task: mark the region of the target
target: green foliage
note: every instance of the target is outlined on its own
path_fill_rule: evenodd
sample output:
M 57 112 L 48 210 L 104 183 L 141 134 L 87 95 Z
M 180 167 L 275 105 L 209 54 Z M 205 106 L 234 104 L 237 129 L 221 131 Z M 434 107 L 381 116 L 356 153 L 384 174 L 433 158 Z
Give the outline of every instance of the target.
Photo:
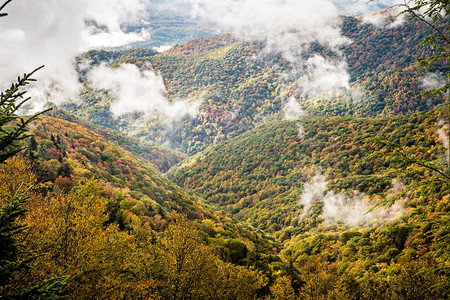
M 238 137 L 209 148 L 170 170 L 166 175 L 180 185 L 189 189 L 209 202 L 218 205 L 226 211 L 258 228 L 265 230 L 281 240 L 288 239 L 304 230 L 314 227 L 321 223 L 319 216 L 322 208 L 314 203 L 312 217 L 299 221 L 302 209 L 298 202 L 306 183 L 320 170 L 328 179 L 328 189 L 343 193 L 356 190 L 370 196 L 380 195 L 390 200 L 392 180 L 396 178 L 408 184 L 413 177 L 418 183 L 426 181 L 428 176 L 422 168 L 409 164 L 408 171 L 403 173 L 402 164 L 391 156 L 373 156 L 374 149 L 379 153 L 389 153 L 390 147 L 365 141 L 369 137 L 376 136 L 383 139 L 388 139 L 393 143 L 404 143 L 408 145 L 403 149 L 408 156 L 415 160 L 426 158 L 439 163 L 445 150 L 437 140 L 435 122 L 445 114 L 445 109 L 437 109 L 433 111 L 388 119 L 324 118 L 306 118 L 299 122 L 277 122 L 265 124 L 247 132 Z M 305 133 L 302 137 L 298 136 L 298 124 L 302 125 Z M 437 181 L 433 186 L 439 187 Z M 399 197 L 406 195 L 400 192 Z
M 168 98 L 172 100 L 180 98 L 189 101 L 203 99 L 199 114 L 195 117 L 186 117 L 167 126 L 164 119 L 156 116 L 138 127 L 132 126 L 135 116 L 129 115 L 119 119 L 111 117 L 108 106 L 113 100 L 106 94 L 95 91 L 85 81 L 82 104 L 64 108 L 92 122 L 156 142 L 190 155 L 200 152 L 208 146 L 237 136 L 265 121 L 282 119 L 283 100 L 280 95 L 295 95 L 297 85 L 295 76 L 287 78 L 279 75 L 290 72 L 290 65 L 278 55 L 257 56 L 265 45 L 259 43 L 239 42 L 230 35 L 221 35 L 212 37 L 196 39 L 174 47 L 162 54 L 142 56 L 138 54 L 121 59 L 121 55 L 128 56 L 129 52 L 110 52 L 88 53 L 87 56 L 109 58 L 115 63 L 133 63 L 139 66 L 145 63 L 151 63 L 164 79 Z M 298 99 L 310 116 L 336 116 L 369 117 L 398 115 L 426 110 L 443 103 L 442 97 L 423 95 L 421 80 L 426 71 L 410 68 L 415 59 L 433 55 L 433 48 L 416 45 L 433 31 L 420 21 L 408 20 L 401 25 L 393 28 L 384 28 L 366 24 L 355 18 L 345 16 L 343 24 L 343 34 L 354 41 L 342 49 L 348 62 L 351 79 L 350 91 L 308 99 Z M 448 72 L 448 66 L 444 61 L 434 63 L 429 72 Z M 442 19 L 436 26 L 443 29 L 448 24 Z
M 6 200 L 6 204 L 1 207 L 0 216 L 0 286 L 3 287 L 8 283 L 9 279 L 13 277 L 14 272 L 22 268 L 27 267 L 28 263 L 33 257 L 29 257 L 21 260 L 20 256 L 24 251 L 25 245 L 19 243 L 16 238 L 17 234 L 25 230 L 26 226 L 19 223 L 18 218 L 25 216 L 26 209 L 22 207 L 29 198 L 28 191 L 21 193 L 18 192 L 12 196 L 8 195 L 8 199 Z
M 31 76 L 37 71 L 43 67 L 43 66 L 28 74 L 24 74 L 22 78 L 18 77 L 17 83 L 13 83 L 7 90 L 1 92 L 0 99 L 0 164 L 25 148 L 19 142 L 29 137 L 27 133 L 27 125 L 38 117 L 42 112 L 33 115 L 29 117 L 19 116 L 19 109 L 31 98 L 23 98 L 27 92 L 21 89 L 35 80 Z
M 426 66 L 427 70 L 440 63 L 448 64 L 448 60 L 450 55 L 450 38 L 448 28 L 448 19 L 450 12 L 449 4 L 447 0 L 436 0 L 430 1 L 416 0 L 411 2 L 406 2 L 400 6 L 405 10 L 401 13 L 408 14 L 424 23 L 430 28 L 431 28 L 433 33 L 424 38 L 421 44 L 424 45 L 430 46 L 434 51 L 433 55 L 417 58 L 421 66 Z M 449 92 L 450 84 L 450 72 L 447 68 L 447 82 L 443 87 L 427 92 L 428 95 L 442 95 Z M 447 27 L 439 26 L 443 21 L 447 23 Z
M 448 238 L 448 180 L 443 175 L 426 166 L 434 166 L 438 172 L 445 160 L 445 149 L 438 139 L 436 132 L 436 121 L 446 116 L 445 107 L 430 111 L 387 119 L 329 117 L 325 118 L 309 117 L 297 122 L 274 122 L 262 125 L 235 138 L 209 148 L 170 170 L 167 174 L 170 178 L 242 220 L 269 233 L 283 243 L 282 257 L 284 266 L 292 265 L 289 280 L 283 279 L 272 287 L 274 295 L 281 293 L 278 286 L 282 284 L 287 291 L 293 287 L 297 294 L 306 298 L 313 294 L 320 298 L 346 297 L 352 299 L 377 297 L 388 292 L 391 298 L 404 299 L 414 288 L 401 288 L 401 280 L 414 283 L 415 277 L 420 283 L 419 297 L 445 299 L 447 246 L 443 244 Z M 320 203 L 313 203 L 309 215 L 301 219 L 302 209 L 298 202 L 305 185 L 319 169 L 328 179 L 328 188 L 343 194 L 357 190 L 371 196 L 373 204 L 407 198 L 403 216 L 391 225 L 380 219 L 374 227 L 349 229 L 343 225 L 322 223 Z M 392 178 L 400 180 L 406 185 L 402 191 L 391 191 Z M 286 273 L 272 262 L 273 273 L 282 278 Z M 298 137 L 298 124 L 302 124 L 304 135 Z M 417 273 L 431 274 L 428 279 Z M 404 144 L 402 148 L 392 146 L 396 144 Z M 400 272 L 404 266 L 408 271 Z M 304 274 L 296 277 L 291 274 Z

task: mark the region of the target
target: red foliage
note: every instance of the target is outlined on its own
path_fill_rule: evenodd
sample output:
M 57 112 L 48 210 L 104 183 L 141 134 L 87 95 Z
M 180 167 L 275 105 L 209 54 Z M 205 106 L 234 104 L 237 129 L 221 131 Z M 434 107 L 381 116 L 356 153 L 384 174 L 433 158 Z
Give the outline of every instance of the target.
M 71 178 L 66 177 L 62 177 L 61 174 L 55 181 L 54 185 L 54 189 L 63 193 L 67 193 L 68 192 L 73 188 L 74 184 Z
M 58 158 L 60 155 L 60 153 L 56 148 L 52 147 L 47 150 L 47 156 L 53 158 Z

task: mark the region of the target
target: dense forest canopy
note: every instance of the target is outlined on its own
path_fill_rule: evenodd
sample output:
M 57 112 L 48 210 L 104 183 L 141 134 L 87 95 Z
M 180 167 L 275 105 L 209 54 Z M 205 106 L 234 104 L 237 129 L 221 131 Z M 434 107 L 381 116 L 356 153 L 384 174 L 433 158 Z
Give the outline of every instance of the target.
M 445 60 L 438 61 L 428 70 L 414 67 L 418 58 L 430 56 L 433 51 L 429 46 L 419 44 L 428 35 L 432 34 L 432 29 L 422 22 L 408 18 L 400 25 L 393 27 L 372 25 L 353 17 L 345 17 L 342 24 L 343 35 L 353 41 L 340 50 L 346 61 L 350 80 L 348 88 L 311 97 L 302 96 L 298 89 L 299 74 L 289 75 L 292 65 L 279 54 L 260 55 L 265 45 L 261 42 L 243 42 L 228 34 L 198 39 L 176 46 L 158 55 L 150 52 L 90 52 L 80 57 L 79 61 L 91 61 L 94 65 L 107 62 L 115 67 L 126 64 L 134 64 L 144 70 L 151 68 L 158 72 L 163 80 L 167 97 L 175 102 L 184 99 L 193 103 L 200 101 L 198 113 L 168 120 L 163 111 L 149 116 L 136 113 L 126 114 L 117 119 L 111 111 L 115 100 L 113 93 L 98 93 L 86 80 L 82 96 L 84 100 L 78 105 L 68 104 L 65 109 L 96 124 L 127 132 L 135 136 L 159 143 L 163 143 L 190 156 L 210 145 L 237 136 L 263 122 L 285 118 L 284 113 L 291 97 L 296 97 L 296 103 L 307 115 L 320 116 L 384 117 L 431 109 L 445 102 L 444 98 L 422 94 L 431 85 L 444 80 L 443 74 L 449 71 Z M 307 56 L 322 55 L 333 57 L 334 53 L 328 53 L 318 45 L 311 48 Z M 444 20 L 437 23 L 441 29 L 448 25 Z
M 14 71 L 41 58 L 51 63 L 3 85 L 0 101 L 0 299 L 444 299 L 450 298 L 450 235 L 449 74 L 448 1 L 413 1 L 367 13 L 365 4 L 356 5 L 353 14 L 345 1 L 320 0 L 311 5 L 294 1 L 264 1 L 263 7 L 253 1 L 155 1 L 156 11 L 163 11 L 153 24 L 140 21 L 156 13 L 142 0 L 130 2 L 104 0 L 57 3 L 48 12 L 48 23 L 32 23 L 50 2 L 29 3 L 7 0 L 0 8 L 0 22 L 18 18 L 0 29 L 1 70 Z M 44 49 L 26 37 L 36 38 L 53 33 Z M 150 49 L 155 43 L 177 40 L 183 42 L 164 49 Z M 214 35 L 223 25 L 232 33 Z M 154 40 L 148 40 L 148 30 L 154 30 Z M 188 17 L 187 8 L 197 9 Z M 349 16 L 339 15 L 346 8 Z M 186 9 L 182 14 L 172 9 Z

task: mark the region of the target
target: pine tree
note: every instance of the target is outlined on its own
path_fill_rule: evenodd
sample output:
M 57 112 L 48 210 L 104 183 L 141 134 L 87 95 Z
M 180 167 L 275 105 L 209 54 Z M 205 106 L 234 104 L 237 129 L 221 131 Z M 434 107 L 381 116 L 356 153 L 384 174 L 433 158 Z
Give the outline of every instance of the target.
M 26 193 L 18 194 L 17 193 L 13 196 L 8 196 L 7 203 L 0 210 L 0 287 L 5 285 L 13 276 L 13 272 L 27 265 L 27 262 L 29 262 L 30 258 L 20 260 L 19 257 L 24 251 L 25 246 L 17 241 L 15 236 L 26 229 L 26 226 L 19 223 L 17 219 L 25 215 L 26 209 L 21 206 L 27 201 L 28 197 Z
M 24 216 L 27 210 L 23 206 L 29 198 L 29 193 L 30 187 L 22 193 L 22 185 L 13 196 L 8 195 L 4 205 L 0 209 L 0 298 L 9 299 L 59 299 L 58 293 L 64 283 L 64 276 L 56 276 L 30 287 L 25 287 L 18 289 L 9 283 L 13 280 L 17 272 L 31 268 L 31 263 L 38 255 L 27 255 L 26 250 L 26 246 L 18 241 L 17 235 L 27 229 L 27 226 L 20 223 L 19 219 Z M 30 73 L 24 74 L 22 78 L 19 75 L 17 83 L 13 83 L 8 89 L 0 94 L 0 164 L 4 162 L 25 148 L 21 143 L 25 139 L 29 137 L 27 126 L 41 114 L 45 112 L 40 112 L 28 117 L 18 115 L 19 109 L 31 99 L 24 97 L 27 92 L 21 89 L 31 82 L 35 81 L 31 76 L 44 66 L 41 66 Z M 8 15 L 1 12 L 12 0 L 7 0 L 0 8 L 0 17 L 4 17 Z
M 22 78 L 18 77 L 17 83 L 13 83 L 8 89 L 0 94 L 0 164 L 25 148 L 20 142 L 29 137 L 27 130 L 27 126 L 40 115 L 48 110 L 40 112 L 28 117 L 21 116 L 17 113 L 23 105 L 31 99 L 23 97 L 27 92 L 20 89 L 31 82 L 36 81 L 31 76 L 44 66 L 41 66 L 28 74 L 24 74 Z
M 46 280 L 39 284 L 28 288 L 16 289 L 13 285 L 9 285 L 11 281 L 15 277 L 15 273 L 22 270 L 31 268 L 30 263 L 39 255 L 26 255 L 26 246 L 18 241 L 16 236 L 28 228 L 19 222 L 19 218 L 23 217 L 27 211 L 23 206 L 29 198 L 29 188 L 26 191 L 21 193 L 17 192 L 13 197 L 9 195 L 5 205 L 0 210 L 0 298 L 11 299 L 59 299 L 59 291 L 64 284 L 65 276 L 56 276 Z

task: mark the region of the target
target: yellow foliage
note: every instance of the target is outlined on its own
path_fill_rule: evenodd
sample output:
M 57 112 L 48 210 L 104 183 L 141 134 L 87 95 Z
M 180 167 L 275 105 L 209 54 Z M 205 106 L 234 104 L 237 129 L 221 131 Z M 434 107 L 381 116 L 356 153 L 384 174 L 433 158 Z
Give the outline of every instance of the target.
M 123 297 L 126 285 L 124 267 L 132 237 L 122 232 L 115 225 L 103 226 L 108 218 L 106 214 L 106 200 L 100 196 L 101 190 L 95 181 L 89 181 L 84 184 L 73 188 L 67 195 L 53 194 L 32 203 L 34 206 L 26 216 L 26 222 L 29 226 L 28 244 L 31 250 L 36 253 L 46 253 L 36 261 L 36 268 L 32 273 L 37 280 L 49 274 L 63 273 L 69 276 L 65 289 L 70 299 L 80 299 L 91 297 L 98 299 L 117 299 Z
M 255 295 L 257 290 L 265 284 L 263 277 L 259 272 L 225 263 L 219 260 L 213 253 L 211 248 L 201 243 L 201 237 L 199 232 L 191 222 L 179 217 L 166 229 L 166 235 L 161 241 L 161 247 L 157 248 L 158 253 L 157 260 L 161 272 L 159 275 L 162 294 L 165 298 L 174 299 L 252 299 Z
M 291 280 L 288 276 L 285 276 L 278 278 L 275 283 L 270 289 L 271 293 L 271 299 L 278 300 L 291 300 L 296 299 L 295 294 L 295 292 L 291 284 Z
M 20 159 L 15 157 L 9 159 L 4 163 L 0 165 L 0 204 L 3 205 L 7 195 L 14 195 L 22 185 L 22 189 L 18 192 L 23 192 L 29 187 L 36 183 L 36 177 L 32 173 L 29 167 Z

